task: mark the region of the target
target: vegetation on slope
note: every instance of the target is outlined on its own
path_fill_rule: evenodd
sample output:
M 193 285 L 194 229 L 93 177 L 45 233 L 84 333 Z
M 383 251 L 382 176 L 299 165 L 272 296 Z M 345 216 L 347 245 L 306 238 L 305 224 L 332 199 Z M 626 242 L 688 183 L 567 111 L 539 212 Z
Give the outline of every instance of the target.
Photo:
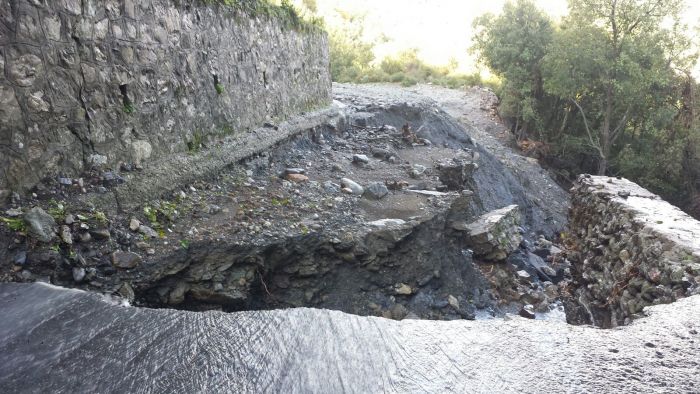
M 296 30 L 303 31 L 316 31 L 324 28 L 322 19 L 307 13 L 303 12 L 294 6 L 290 0 L 203 0 L 204 4 L 211 5 L 220 5 L 244 12 L 252 16 L 265 16 L 275 18 L 283 22 L 285 27 Z M 304 4 L 314 4 L 313 1 L 306 0 Z
M 569 178 L 581 172 L 625 176 L 660 194 L 665 198 L 695 214 L 700 216 L 700 106 L 697 100 L 698 83 L 690 73 L 697 60 L 685 27 L 681 22 L 683 0 L 570 0 L 569 14 L 559 25 L 553 22 L 529 0 L 519 0 L 506 4 L 501 15 L 485 15 L 474 22 L 479 31 L 474 40 L 474 49 L 487 66 L 502 79 L 500 114 L 510 121 L 519 140 L 533 140 L 540 143 L 543 158 Z

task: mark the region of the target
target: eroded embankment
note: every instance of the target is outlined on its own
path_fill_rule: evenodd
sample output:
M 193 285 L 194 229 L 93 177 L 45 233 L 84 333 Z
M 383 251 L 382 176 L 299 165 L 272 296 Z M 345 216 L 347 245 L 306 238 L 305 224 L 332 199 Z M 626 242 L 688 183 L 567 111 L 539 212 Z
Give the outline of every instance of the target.
M 700 222 L 653 194 L 626 179 L 595 176 L 581 176 L 572 189 L 572 205 L 570 213 L 571 235 L 574 241 L 573 266 L 574 283 L 572 287 L 576 289 L 572 297 L 568 315 L 570 321 L 577 323 L 591 323 L 605 328 L 629 323 L 632 318 L 639 315 L 646 306 L 672 302 L 680 298 L 698 293 L 700 280 Z
M 343 93 L 336 109 L 314 114 L 304 121 L 268 126 L 247 136 L 266 135 L 250 146 L 230 138 L 187 155 L 173 156 L 142 170 L 123 172 L 94 170 L 81 179 L 60 178 L 46 185 L 37 196 L 14 200 L 4 211 L 19 228 L 3 235 L 3 279 L 17 281 L 44 280 L 56 284 L 118 294 L 142 305 L 178 308 L 235 310 L 309 306 L 396 318 L 413 317 L 436 319 L 473 318 L 477 309 L 485 309 L 490 314 L 502 312 L 501 307 L 516 312 L 528 304 L 527 315 L 533 318 L 536 311 L 546 311 L 559 294 L 557 283 L 566 275 L 566 265 L 549 266 L 522 237 L 532 240 L 560 229 L 565 219 L 561 211 L 542 212 L 508 170 L 472 142 L 463 128 L 430 101 L 415 95 L 406 95 L 397 100 L 378 100 L 370 95 Z M 233 143 L 253 150 L 235 166 L 225 164 L 237 156 L 226 149 Z M 551 253 L 547 244 L 538 251 L 545 258 Z M 111 195 L 119 196 L 122 203 L 115 205 Z

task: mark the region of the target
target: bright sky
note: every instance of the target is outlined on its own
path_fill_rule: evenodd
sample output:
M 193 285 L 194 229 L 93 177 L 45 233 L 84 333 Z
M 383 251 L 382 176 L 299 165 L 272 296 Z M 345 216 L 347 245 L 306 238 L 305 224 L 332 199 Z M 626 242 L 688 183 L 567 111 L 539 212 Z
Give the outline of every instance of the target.
M 486 12 L 499 13 L 507 0 L 316 0 L 319 12 L 332 26 L 332 17 L 337 9 L 357 13 L 366 13 L 365 30 L 369 37 L 387 36 L 389 42 L 377 46 L 375 54 L 378 58 L 410 48 L 418 48 L 421 58 L 427 62 L 438 65 L 446 64 L 451 58 L 455 58 L 459 63 L 461 71 L 473 71 L 475 66 L 473 58 L 467 51 L 471 44 L 472 24 L 474 18 Z M 567 13 L 567 0 L 535 0 L 539 7 L 549 13 L 553 18 L 558 19 Z M 686 0 L 690 8 L 685 14 L 686 23 L 695 26 L 700 25 L 700 0 Z M 700 65 L 696 70 L 695 75 L 700 77 Z

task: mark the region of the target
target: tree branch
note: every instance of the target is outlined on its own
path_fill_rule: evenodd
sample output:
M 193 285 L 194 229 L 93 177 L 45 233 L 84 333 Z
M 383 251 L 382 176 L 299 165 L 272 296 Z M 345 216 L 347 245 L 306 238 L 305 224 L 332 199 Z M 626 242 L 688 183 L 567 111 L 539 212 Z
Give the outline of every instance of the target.
M 621 134 L 624 129 L 622 126 L 625 124 L 631 108 L 631 104 L 630 106 L 628 106 L 626 111 L 623 117 L 618 124 L 611 134 L 611 142 L 614 143 Z
M 593 139 L 592 133 L 591 133 L 585 113 L 583 109 L 576 100 L 572 99 L 570 99 L 576 107 L 577 107 L 581 114 L 584 122 L 585 129 L 592 147 L 593 147 L 598 151 L 601 158 L 605 158 L 602 149 L 599 144 L 596 144 Z

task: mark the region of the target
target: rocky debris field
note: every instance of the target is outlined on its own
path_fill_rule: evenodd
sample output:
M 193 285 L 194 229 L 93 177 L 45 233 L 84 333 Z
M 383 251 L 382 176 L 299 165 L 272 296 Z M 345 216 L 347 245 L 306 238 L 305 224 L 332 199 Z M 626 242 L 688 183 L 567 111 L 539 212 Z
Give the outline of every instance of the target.
M 84 196 L 104 193 L 139 175 L 142 169 L 124 163 L 118 169 L 95 168 L 80 178 L 57 177 L 42 185 L 29 197 L 15 195 L 3 211 L 1 269 L 3 281 L 39 281 L 119 295 L 138 305 L 199 310 L 241 310 L 309 306 L 390 318 L 461 319 L 515 312 L 530 318 L 556 307 L 568 273 L 568 261 L 555 258 L 559 249 L 548 240 L 564 227 L 566 220 L 561 201 L 543 207 L 518 177 L 472 140 L 466 130 L 428 98 L 398 90 L 381 93 L 356 87 L 336 86 L 336 104 L 342 116 L 307 130 L 210 178 L 174 187 L 169 194 L 154 197 L 134 210 L 105 205 Z M 206 148 L 192 154 L 207 155 Z

